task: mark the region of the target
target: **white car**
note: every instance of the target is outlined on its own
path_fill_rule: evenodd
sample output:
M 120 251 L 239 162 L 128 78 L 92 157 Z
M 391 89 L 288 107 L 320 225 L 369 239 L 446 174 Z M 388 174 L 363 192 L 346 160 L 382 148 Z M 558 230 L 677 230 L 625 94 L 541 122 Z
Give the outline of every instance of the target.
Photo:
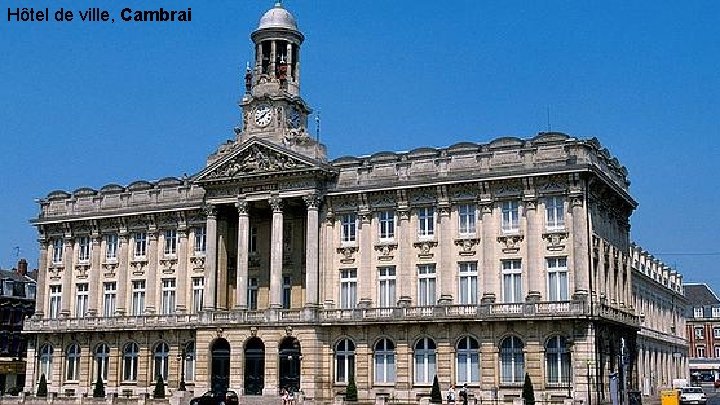
M 704 405 L 707 403 L 707 399 L 706 395 L 701 387 L 683 387 L 680 391 L 680 405 Z

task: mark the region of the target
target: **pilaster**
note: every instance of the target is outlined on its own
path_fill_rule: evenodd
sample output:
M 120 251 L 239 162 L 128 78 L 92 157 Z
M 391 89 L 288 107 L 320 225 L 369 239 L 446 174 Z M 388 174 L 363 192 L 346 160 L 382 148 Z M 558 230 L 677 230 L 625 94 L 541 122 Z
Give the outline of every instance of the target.
M 283 220 L 282 201 L 279 197 L 274 197 L 269 200 L 273 213 L 272 218 L 270 272 L 270 308 L 282 308 L 282 276 L 283 254 Z
M 206 257 L 204 279 L 205 277 L 204 294 L 204 300 L 203 305 L 205 310 L 214 310 L 216 307 L 217 259 L 217 226 L 216 207 L 211 205 L 206 207 L 205 212 L 207 217 L 206 224 Z
M 248 305 L 247 298 L 248 268 L 249 226 L 248 204 L 245 200 L 239 200 L 236 204 L 238 215 L 237 257 L 236 278 L 236 291 L 235 306 L 240 309 L 247 309 Z
M 307 210 L 306 250 L 305 261 L 306 272 L 305 301 L 305 307 L 315 307 L 319 306 L 319 256 L 319 197 L 314 194 L 304 197 Z

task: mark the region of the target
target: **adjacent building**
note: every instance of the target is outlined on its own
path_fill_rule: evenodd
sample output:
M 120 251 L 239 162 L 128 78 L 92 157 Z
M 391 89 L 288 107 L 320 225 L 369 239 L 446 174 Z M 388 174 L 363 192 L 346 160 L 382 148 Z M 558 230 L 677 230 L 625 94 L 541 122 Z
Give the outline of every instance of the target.
M 720 300 L 708 285 L 703 283 L 686 283 L 686 293 L 688 300 L 686 311 L 687 321 L 686 332 L 688 337 L 690 358 L 689 362 L 690 376 L 694 382 L 712 382 L 720 378 Z
M 20 259 L 16 268 L 11 270 L 0 270 L 0 393 L 16 391 L 21 391 L 25 384 L 25 380 L 27 349 L 27 336 L 22 335 L 23 322 L 35 313 L 36 281 L 29 275 L 26 259 Z
M 192 176 L 53 192 L 40 200 L 40 215 L 32 221 L 39 233 L 40 259 L 36 315 L 25 325 L 32 338 L 26 377 L 31 387 L 45 374 L 51 392 L 74 396 L 90 392 L 96 378 L 103 378 L 108 392 L 126 396 L 145 395 L 160 374 L 171 391 L 233 388 L 245 395 L 275 395 L 283 388 L 298 390 L 305 398 L 327 402 L 341 395 L 353 376 L 362 400 L 427 398 L 435 374 L 443 388 L 467 383 L 475 397 L 507 403 L 519 398 L 525 373 L 531 375 L 537 398 L 558 403 L 570 398 L 597 404 L 608 399 L 611 378 L 619 378 L 621 387 L 640 387 L 637 365 L 645 366 L 661 336 L 671 334 L 659 323 L 643 335 L 637 305 L 649 305 L 648 290 L 659 289 L 664 304 L 657 310 L 669 319 L 682 292 L 678 275 L 659 282 L 635 265 L 641 261 L 629 241 L 629 217 L 635 208 L 625 167 L 594 139 L 580 139 L 560 133 L 542 133 L 530 139 L 499 138 L 486 143 L 463 142 L 451 146 L 328 160 L 325 147 L 309 134 L 307 124 L 312 110 L 300 94 L 303 35 L 291 14 L 279 4 L 266 13 L 251 36 L 256 58 L 246 75 L 246 91 L 241 100 L 243 122 L 231 140 L 220 145 L 201 172 Z

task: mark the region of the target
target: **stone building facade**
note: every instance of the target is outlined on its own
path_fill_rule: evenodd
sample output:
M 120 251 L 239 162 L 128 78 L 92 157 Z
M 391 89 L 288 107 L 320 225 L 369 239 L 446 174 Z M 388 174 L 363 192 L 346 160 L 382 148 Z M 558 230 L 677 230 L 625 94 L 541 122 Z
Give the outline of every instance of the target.
M 616 373 L 633 385 L 639 321 L 634 305 L 629 218 L 636 205 L 628 191 L 627 170 L 595 139 L 582 140 L 559 133 L 542 133 L 531 139 L 499 138 L 487 143 L 461 143 L 446 147 L 327 160 L 325 148 L 306 131 L 310 108 L 300 96 L 300 48 L 304 39 L 292 15 L 279 4 L 265 14 L 252 35 L 257 60 L 246 75 L 246 92 L 241 101 L 243 120 L 234 137 L 209 157 L 206 168 L 192 177 L 53 192 L 40 201 L 40 215 L 33 221 L 39 230 L 40 270 L 36 316 L 25 325 L 34 336 L 26 378 L 34 384 L 45 374 L 51 391 L 76 396 L 90 391 L 96 378 L 103 377 L 108 392 L 130 397 L 150 392 L 159 373 L 172 390 L 234 389 L 245 395 L 276 395 L 281 388 L 297 389 L 307 399 L 327 402 L 342 394 L 353 376 L 362 400 L 390 399 L 412 401 L 427 397 L 436 373 L 443 388 L 467 383 L 475 397 L 507 403 L 519 398 L 525 372 L 531 376 L 538 398 L 562 403 L 569 397 L 593 403 L 608 399 L 610 374 Z
M 633 304 L 640 318 L 641 328 L 638 333 L 636 365 L 638 364 L 638 387 L 644 395 L 656 396 L 660 390 L 672 388 L 674 380 L 687 380 L 689 374 L 688 367 L 688 346 L 685 311 L 688 301 L 685 295 L 685 288 L 682 275 L 657 259 L 639 246 L 633 245 L 631 249 L 633 280 Z

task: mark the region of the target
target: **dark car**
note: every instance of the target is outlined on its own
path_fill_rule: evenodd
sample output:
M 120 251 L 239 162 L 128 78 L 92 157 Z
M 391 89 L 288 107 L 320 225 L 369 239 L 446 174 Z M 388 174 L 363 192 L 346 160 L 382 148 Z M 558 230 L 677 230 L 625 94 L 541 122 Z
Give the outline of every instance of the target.
M 239 398 L 236 392 L 232 391 L 218 392 L 210 391 L 206 391 L 202 396 L 193 398 L 190 402 L 190 405 L 239 405 Z

